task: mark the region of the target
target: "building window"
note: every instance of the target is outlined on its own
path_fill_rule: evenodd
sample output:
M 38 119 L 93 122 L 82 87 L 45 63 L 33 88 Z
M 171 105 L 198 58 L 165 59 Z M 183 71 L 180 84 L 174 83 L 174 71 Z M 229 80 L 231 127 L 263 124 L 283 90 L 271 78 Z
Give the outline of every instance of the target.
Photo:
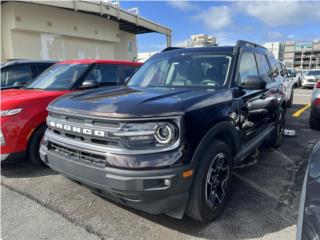
M 130 54 L 130 56 L 133 52 L 133 43 L 130 39 L 130 41 L 128 41 L 128 47 L 127 45 L 128 50 L 128 54 Z

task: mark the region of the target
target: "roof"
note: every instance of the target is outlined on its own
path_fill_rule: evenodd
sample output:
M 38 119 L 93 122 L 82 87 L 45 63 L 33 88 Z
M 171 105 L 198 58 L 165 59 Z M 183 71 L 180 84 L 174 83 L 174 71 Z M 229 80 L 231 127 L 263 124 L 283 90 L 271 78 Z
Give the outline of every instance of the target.
M 123 65 L 136 66 L 140 66 L 143 64 L 139 62 L 126 61 L 120 60 L 110 60 L 92 59 L 77 59 L 75 60 L 67 60 L 58 62 L 58 64 L 112 64 Z
M 170 49 L 166 48 L 164 52 L 161 53 L 163 54 L 175 52 L 173 53 L 180 53 L 197 52 L 206 52 L 204 53 L 213 52 L 215 53 L 220 52 L 231 52 L 234 50 L 235 46 L 215 46 L 211 47 L 201 47 L 183 48 L 174 48 Z
M 138 15 L 124 10 L 110 2 L 108 2 L 97 0 L 93 1 L 83 0 L 57 1 L 32 0 L 32 2 L 29 0 L 20 0 L 20 2 L 24 2 L 32 4 L 39 4 L 49 6 L 62 8 L 67 10 L 80 12 L 105 18 L 110 19 L 119 23 L 120 30 L 136 34 L 141 34 L 145 33 L 156 32 L 169 36 L 171 36 L 171 29 L 159 24 L 144 18 Z M 1 1 L 1 3 L 7 2 L 9 1 Z
M 34 60 L 23 59 L 19 60 L 16 60 L 10 61 L 0 66 L 3 67 L 12 65 L 25 64 L 43 64 L 45 63 L 54 64 L 58 61 L 48 60 Z

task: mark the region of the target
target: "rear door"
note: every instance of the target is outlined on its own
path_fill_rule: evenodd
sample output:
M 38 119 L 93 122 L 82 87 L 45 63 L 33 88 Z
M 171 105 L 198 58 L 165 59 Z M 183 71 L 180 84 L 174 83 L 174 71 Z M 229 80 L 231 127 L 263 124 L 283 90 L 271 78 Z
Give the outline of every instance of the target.
M 263 95 L 265 107 L 264 107 L 267 111 L 267 115 L 265 120 L 267 120 L 267 124 L 273 122 L 277 113 L 281 91 L 282 89 L 282 81 L 280 78 L 278 73 L 279 71 L 276 64 L 271 65 L 270 62 L 271 63 L 270 59 L 265 55 L 260 53 L 256 53 L 255 56 L 256 56 L 259 74 L 259 76 L 263 76 L 265 80 L 267 83 L 265 91 Z

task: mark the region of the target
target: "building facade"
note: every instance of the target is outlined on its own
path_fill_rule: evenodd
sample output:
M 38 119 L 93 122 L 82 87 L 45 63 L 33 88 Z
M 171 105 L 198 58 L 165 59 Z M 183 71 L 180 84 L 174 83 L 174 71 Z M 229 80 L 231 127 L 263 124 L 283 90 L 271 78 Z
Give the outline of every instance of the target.
M 277 60 L 282 61 L 284 60 L 284 43 L 278 42 L 268 42 L 263 44 L 263 46 L 267 48 L 274 56 Z
M 312 40 L 314 41 L 306 42 L 296 42 L 292 41 L 286 42 L 283 44 L 285 45 L 284 52 L 284 61 L 286 65 L 291 66 L 298 69 L 319 69 L 320 67 L 320 40 Z
M 200 47 L 211 46 L 215 46 L 216 44 L 216 38 L 212 36 L 208 36 L 207 34 L 199 34 L 197 35 L 191 35 L 191 40 L 187 42 L 187 47 Z
M 157 32 L 167 36 L 167 45 L 170 46 L 171 38 L 171 30 L 160 25 L 123 10 L 109 2 L 105 2 L 75 0 L 71 1 L 21 1 L 17 2 L 5 1 L 1 1 L 1 63 L 18 59 L 43 59 L 58 60 L 87 58 L 102 59 L 112 59 L 137 60 L 137 48 L 136 35 L 151 32 Z

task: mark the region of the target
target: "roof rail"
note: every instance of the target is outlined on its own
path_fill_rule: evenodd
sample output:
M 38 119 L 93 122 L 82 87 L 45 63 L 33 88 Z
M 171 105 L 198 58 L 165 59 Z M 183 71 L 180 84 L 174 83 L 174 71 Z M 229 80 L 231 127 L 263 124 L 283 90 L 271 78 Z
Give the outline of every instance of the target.
M 237 47 L 245 46 L 252 47 L 260 47 L 265 49 L 267 48 L 263 46 L 255 43 L 243 40 L 238 40 L 236 44 Z
M 172 51 L 171 50 L 183 49 L 183 47 L 168 47 L 164 49 L 160 52 Z

